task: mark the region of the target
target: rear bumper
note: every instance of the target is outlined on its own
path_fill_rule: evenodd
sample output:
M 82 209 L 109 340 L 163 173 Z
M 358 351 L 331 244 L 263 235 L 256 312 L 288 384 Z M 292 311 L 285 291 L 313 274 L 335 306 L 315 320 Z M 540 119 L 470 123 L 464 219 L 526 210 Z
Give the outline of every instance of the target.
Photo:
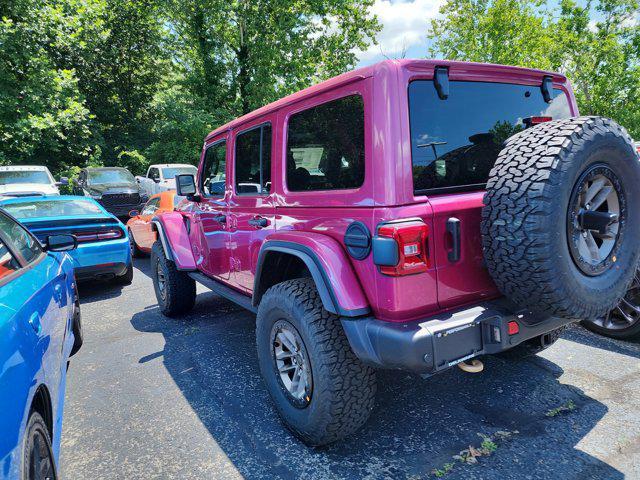
M 504 298 L 465 309 L 448 312 L 412 322 L 400 323 L 381 321 L 371 317 L 356 319 L 342 318 L 342 324 L 353 351 L 363 362 L 381 368 L 409 370 L 421 374 L 432 374 L 446 369 L 468 359 L 485 354 L 492 354 L 507 350 L 527 340 L 546 333 L 573 322 L 562 318 L 540 318 L 524 310 L 519 310 Z M 511 320 L 518 322 L 519 332 L 513 335 L 508 335 L 508 324 Z
M 74 270 L 75 276 L 78 282 L 96 279 L 100 279 L 109 280 L 124 275 L 129 265 L 124 263 L 110 263 L 112 264 L 107 264 L 84 267 L 79 267 Z

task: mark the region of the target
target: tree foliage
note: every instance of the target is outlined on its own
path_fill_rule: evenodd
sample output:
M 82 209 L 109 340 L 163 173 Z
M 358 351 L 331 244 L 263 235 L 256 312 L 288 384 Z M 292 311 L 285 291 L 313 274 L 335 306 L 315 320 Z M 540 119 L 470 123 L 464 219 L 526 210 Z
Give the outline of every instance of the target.
M 636 138 L 640 138 L 640 111 L 634 107 L 638 102 L 640 91 L 640 26 L 638 22 L 639 8 L 637 0 L 588 0 L 579 4 L 572 0 L 562 0 L 558 5 L 546 0 L 449 0 L 440 8 L 440 17 L 431 21 L 428 35 L 432 43 L 429 53 L 434 57 L 505 64 L 559 71 L 565 74 L 573 84 L 580 111 L 584 114 L 612 117 L 626 127 Z
M 87 164 L 125 165 L 138 174 L 151 162 L 197 162 L 204 135 L 217 125 L 303 87 L 351 68 L 357 61 L 353 49 L 367 47 L 380 27 L 370 12 L 373 0 L 227 0 L 14 0 L 0 3 L 0 162 L 47 164 L 55 173 L 72 172 Z

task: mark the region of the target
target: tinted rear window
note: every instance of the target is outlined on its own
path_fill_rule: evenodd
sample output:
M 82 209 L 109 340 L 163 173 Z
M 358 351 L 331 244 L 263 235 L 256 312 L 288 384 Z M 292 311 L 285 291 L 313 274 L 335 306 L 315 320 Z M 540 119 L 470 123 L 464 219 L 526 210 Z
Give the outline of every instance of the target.
M 287 162 L 287 188 L 292 191 L 331 190 L 359 188 L 364 182 L 364 104 L 361 96 L 353 95 L 319 105 L 291 116 L 288 127 Z
M 409 105 L 414 187 L 415 194 L 435 189 L 482 189 L 487 180 L 489 173 L 506 139 L 524 128 L 523 119 L 532 116 L 549 116 L 555 119 L 565 118 L 571 115 L 567 96 L 560 90 L 554 90 L 551 103 L 544 102 L 540 87 L 481 82 L 450 82 L 449 98 L 445 100 L 440 99 L 431 80 L 412 81 L 409 86 Z

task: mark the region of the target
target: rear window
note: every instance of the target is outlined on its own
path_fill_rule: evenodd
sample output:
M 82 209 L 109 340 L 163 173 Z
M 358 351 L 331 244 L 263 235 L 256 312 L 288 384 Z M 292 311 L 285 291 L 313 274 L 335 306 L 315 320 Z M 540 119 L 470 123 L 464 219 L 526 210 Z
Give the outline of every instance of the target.
M 553 100 L 548 104 L 544 101 L 540 87 L 481 82 L 450 82 L 449 98 L 441 101 L 431 80 L 412 81 L 409 86 L 409 103 L 414 192 L 419 194 L 440 189 L 471 190 L 484 188 L 490 171 L 506 139 L 524 128 L 523 119 L 532 116 L 547 116 L 557 119 L 569 117 L 571 113 L 567 97 L 561 90 L 553 90 Z
M 77 199 L 54 200 L 32 201 L 23 201 L 16 203 L 5 204 L 4 209 L 18 219 L 26 219 L 44 217 L 49 217 L 70 216 L 77 217 L 99 215 L 105 214 L 100 207 L 92 201 L 77 198 Z
M 268 194 L 271 189 L 271 124 L 265 124 L 260 126 L 238 134 L 236 138 L 235 177 L 235 189 L 238 194 Z
M 352 189 L 360 187 L 364 181 L 364 104 L 361 96 L 353 95 L 319 105 L 291 116 L 288 125 L 287 160 L 287 188 L 291 191 L 302 191 Z

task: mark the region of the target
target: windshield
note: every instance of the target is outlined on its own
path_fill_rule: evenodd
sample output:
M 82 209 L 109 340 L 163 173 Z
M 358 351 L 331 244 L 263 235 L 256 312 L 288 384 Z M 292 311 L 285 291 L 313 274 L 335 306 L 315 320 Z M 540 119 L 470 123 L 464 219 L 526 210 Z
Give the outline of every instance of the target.
M 131 173 L 127 170 L 122 170 L 118 169 L 116 170 L 98 170 L 88 171 L 88 179 L 90 184 L 103 184 L 134 183 L 135 179 Z
M 174 179 L 176 175 L 190 174 L 195 176 L 197 172 L 197 168 L 193 166 L 194 167 L 190 166 L 186 167 L 172 167 L 162 168 L 162 172 L 164 180 Z
M 30 170 L 28 171 L 0 171 L 0 185 L 7 184 L 26 184 L 30 183 L 41 184 L 51 184 L 52 180 L 46 171 L 39 170 Z
M 560 90 L 553 90 L 553 100 L 548 104 L 544 100 L 540 87 L 498 83 L 450 81 L 450 91 L 448 99 L 441 101 L 431 79 L 410 82 L 409 90 L 410 125 L 414 184 L 415 192 L 441 188 L 459 188 L 471 190 L 483 188 L 505 140 L 525 128 L 523 119 L 534 116 L 545 116 L 557 119 L 569 117 L 571 113 L 567 96 Z
M 44 217 L 69 216 L 92 216 L 98 214 L 104 214 L 100 207 L 91 201 L 80 199 L 55 200 L 39 201 L 27 201 L 16 203 L 10 203 L 3 206 L 5 210 L 18 219 L 24 219 Z

